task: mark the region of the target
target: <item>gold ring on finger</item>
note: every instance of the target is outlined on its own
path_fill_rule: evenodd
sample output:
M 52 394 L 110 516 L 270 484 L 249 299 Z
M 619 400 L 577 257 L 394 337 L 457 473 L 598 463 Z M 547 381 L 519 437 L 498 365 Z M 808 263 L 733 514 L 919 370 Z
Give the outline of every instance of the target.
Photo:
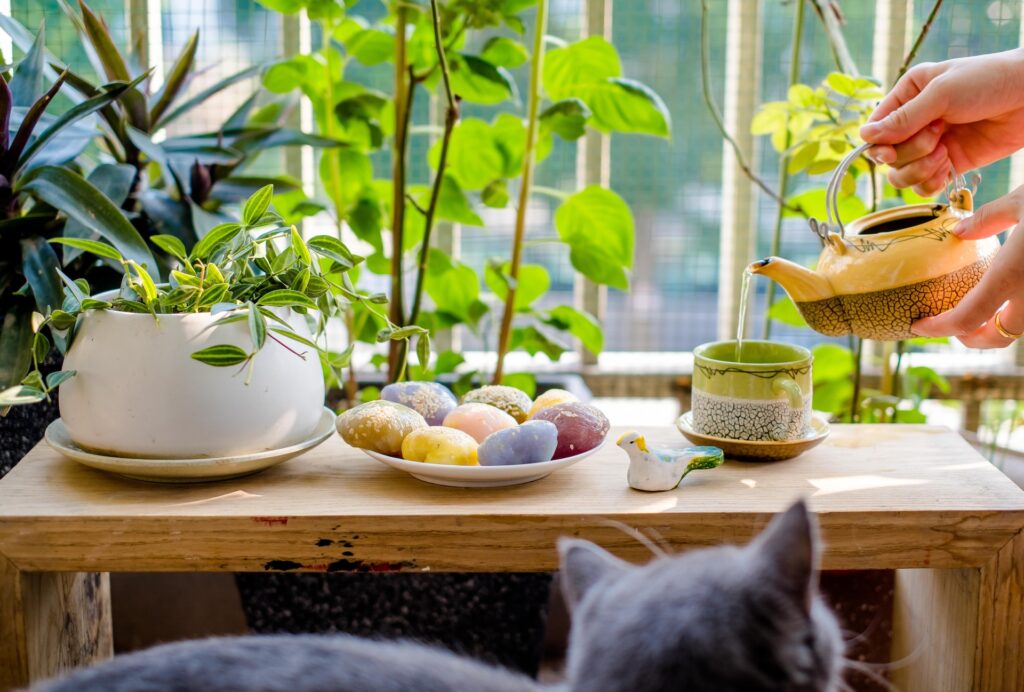
M 1024 332 L 1020 333 L 1013 333 L 1004 328 L 1001 322 L 1000 318 L 1002 311 L 1001 309 L 994 314 L 994 325 L 999 334 L 1008 339 L 1016 340 L 1024 336 Z

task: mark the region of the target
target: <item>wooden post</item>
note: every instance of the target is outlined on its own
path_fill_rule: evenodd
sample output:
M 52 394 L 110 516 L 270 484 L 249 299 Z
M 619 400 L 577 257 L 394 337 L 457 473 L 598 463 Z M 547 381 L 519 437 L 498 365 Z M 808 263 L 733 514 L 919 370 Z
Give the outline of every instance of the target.
M 300 51 L 300 22 L 298 14 L 283 14 L 280 19 L 281 23 L 281 48 L 283 57 L 290 57 L 298 55 Z M 302 151 L 300 147 L 285 147 L 284 152 L 284 164 L 285 172 L 290 176 L 304 182 L 303 178 Z M 299 98 L 300 105 L 290 111 L 287 120 L 288 127 L 301 128 L 301 104 L 305 99 Z
M 720 239 L 718 321 L 718 336 L 722 339 L 734 338 L 738 319 L 740 282 L 744 270 L 756 253 L 757 231 L 756 197 L 753 184 L 740 168 L 728 143 L 723 142 L 723 206 Z M 761 0 L 728 0 L 728 15 L 724 112 L 724 123 L 753 169 L 757 169 L 753 137 L 750 132 L 750 125 L 758 104 L 760 77 L 761 47 Z
M 149 81 L 150 92 L 155 92 L 163 82 L 164 74 L 162 20 L 160 0 L 125 0 L 125 10 L 129 32 L 127 40 L 131 52 L 142 69 L 154 69 Z
M 610 183 L 610 137 L 591 129 L 577 143 L 577 178 L 579 187 L 597 185 L 608 187 Z M 607 287 L 594 283 L 577 272 L 574 285 L 574 301 L 577 308 L 590 313 L 603 323 L 605 318 L 607 298 Z M 611 0 L 586 0 L 584 8 L 585 30 L 587 36 L 601 36 L 611 41 L 613 9 Z M 580 362 L 585 365 L 597 364 L 597 358 L 578 343 Z
M 0 61 L 7 63 L 12 63 L 14 59 L 13 52 L 13 43 L 11 37 L 0 28 Z M 0 0 L 0 15 L 11 17 L 12 13 L 11 0 Z
M 1024 535 L 1018 534 L 980 569 L 897 570 L 895 593 L 892 683 L 902 692 L 957 692 L 961 690 L 992 692 L 1024 689 L 1024 659 L 1019 655 L 1024 604 Z
M 287 57 L 311 53 L 311 30 L 309 21 L 304 11 L 290 15 L 281 15 L 281 44 L 282 54 Z M 285 147 L 284 154 L 284 166 L 287 174 L 301 182 L 304 192 L 309 196 L 315 195 L 316 174 L 313 147 Z M 300 97 L 297 105 L 288 116 L 288 126 L 310 132 L 313 127 L 313 117 L 310 105 L 307 99 Z
M 0 683 L 0 690 L 19 688 L 74 668 L 108 658 L 113 654 L 108 573 L 23 572 L 4 557 L 0 556 Z

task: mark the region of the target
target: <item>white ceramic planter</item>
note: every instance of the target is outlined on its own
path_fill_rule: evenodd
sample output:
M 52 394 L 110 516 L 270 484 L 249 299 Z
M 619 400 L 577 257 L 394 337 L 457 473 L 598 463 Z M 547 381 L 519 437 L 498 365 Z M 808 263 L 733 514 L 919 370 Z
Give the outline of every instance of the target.
M 79 373 L 61 386 L 59 397 L 60 413 L 72 441 L 87 450 L 120 456 L 166 458 L 241 455 L 297 444 L 311 434 L 321 416 L 325 394 L 322 370 L 315 351 L 279 336 L 290 348 L 307 353 L 304 360 L 269 338 L 256 357 L 249 384 L 245 367 L 213 367 L 190 358 L 193 352 L 212 345 L 233 344 L 247 351 L 252 348 L 246 321 L 209 328 L 220 316 L 207 313 L 153 316 L 112 311 L 92 311 L 83 316 L 73 344 L 64 361 L 64 369 Z M 300 336 L 311 337 L 302 317 L 281 312 Z

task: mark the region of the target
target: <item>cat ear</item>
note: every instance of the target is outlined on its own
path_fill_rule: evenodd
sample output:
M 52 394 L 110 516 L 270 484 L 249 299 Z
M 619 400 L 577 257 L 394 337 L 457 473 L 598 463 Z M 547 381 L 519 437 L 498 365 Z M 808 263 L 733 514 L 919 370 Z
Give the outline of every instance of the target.
M 818 535 L 816 522 L 802 498 L 780 515 L 776 516 L 751 546 L 762 563 L 766 563 L 766 573 L 775 575 L 779 584 L 809 613 L 816 588 L 816 571 L 818 560 Z
M 629 564 L 588 541 L 577 539 L 560 538 L 557 544 L 561 561 L 561 575 L 560 582 L 564 597 L 571 611 L 597 582 L 610 575 L 620 575 L 630 568 Z

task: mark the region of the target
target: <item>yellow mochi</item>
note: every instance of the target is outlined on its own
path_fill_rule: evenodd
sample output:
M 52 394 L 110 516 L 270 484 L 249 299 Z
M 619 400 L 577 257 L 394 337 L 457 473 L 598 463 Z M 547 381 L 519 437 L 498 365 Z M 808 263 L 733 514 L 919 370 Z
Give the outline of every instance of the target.
M 402 454 L 405 460 L 437 464 L 456 465 L 478 465 L 477 454 L 478 443 L 472 436 L 458 429 L 442 427 L 427 427 L 417 429 L 408 434 L 402 442 Z
M 559 404 L 578 401 L 577 397 L 567 390 L 557 388 L 548 390 L 536 398 L 528 412 L 528 418 L 533 419 L 536 413 L 546 408 Z

